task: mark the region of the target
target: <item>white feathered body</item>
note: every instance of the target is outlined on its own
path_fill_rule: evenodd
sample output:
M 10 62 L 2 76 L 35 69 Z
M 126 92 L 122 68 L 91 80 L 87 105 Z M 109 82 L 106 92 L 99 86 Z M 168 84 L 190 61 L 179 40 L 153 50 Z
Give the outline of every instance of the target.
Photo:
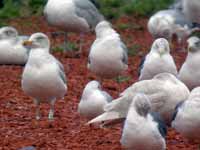
M 43 101 L 47 101 L 54 100 L 58 98 L 63 98 L 66 92 L 67 88 L 59 74 L 59 67 L 57 63 L 51 59 L 51 58 L 50 54 L 49 54 L 43 50 L 33 50 L 35 51 L 31 51 L 29 60 L 28 61 L 25 67 L 22 77 L 22 88 L 26 94 L 38 100 Z
M 200 138 L 200 116 L 199 118 L 200 110 L 200 88 L 195 88 L 191 93 L 189 97 L 179 109 L 175 119 L 172 123 L 172 127 L 176 129 L 176 131 L 177 131 L 186 137 L 193 140 L 195 139 L 199 140 Z
M 151 52 L 146 56 L 145 61 L 143 65 L 143 69 L 142 67 L 141 72 L 139 79 L 140 80 L 152 79 L 154 76 L 160 73 L 166 73 L 164 72 L 170 73 L 176 76 L 177 74 L 177 69 L 173 59 L 171 55 L 169 54 L 165 54 L 161 56 L 160 55 L 160 54 L 153 52 Z
M 93 72 L 99 76 L 107 78 L 111 78 L 116 77 L 122 73 L 122 72 L 128 68 L 128 65 L 123 63 L 123 55 L 124 51 L 121 45 L 120 44 L 121 42 L 118 34 L 111 34 L 110 36 L 106 36 L 101 38 L 97 38 L 93 45 L 92 45 L 89 56 L 90 61 L 88 65 L 88 68 Z
M 200 86 L 200 69 L 199 71 L 200 63 L 199 64 L 200 57 L 200 53 L 190 54 L 189 52 L 188 55 L 186 59 L 179 72 L 178 76 L 181 81 L 185 83 L 187 87 L 191 90 L 196 87 L 199 86 Z
M 47 20 L 50 25 L 55 26 L 62 29 L 66 31 L 75 32 L 87 32 L 90 30 L 90 26 L 89 25 L 85 19 L 80 17 L 76 15 L 75 5 L 73 1 L 74 0 L 58 0 L 60 1 L 53 0 L 49 0 L 46 6 L 45 7 L 44 13 Z
M 78 111 L 80 114 L 81 115 L 89 119 L 92 119 L 97 116 L 103 113 L 104 111 L 104 109 L 103 109 L 106 104 L 108 104 L 108 102 L 107 97 L 104 96 L 100 90 L 89 90 L 91 91 L 84 92 L 80 102 L 78 106 Z
M 200 1 L 198 0 L 183 0 L 183 11 L 185 15 L 191 22 L 200 23 Z
M 134 109 L 129 109 L 122 133 L 122 136 L 120 141 L 122 145 L 128 149 L 133 150 L 164 150 L 166 149 L 166 145 L 165 141 L 159 132 L 158 128 L 158 124 L 152 120 L 154 119 L 152 117 L 149 113 L 146 118 L 140 116 L 136 113 Z
M 22 41 L 23 40 L 12 39 L 8 40 L 4 39 L 6 40 L 1 40 L 0 43 L 0 64 L 9 64 L 18 65 L 22 65 L 26 63 L 28 58 L 28 51 L 24 46 L 23 48 Z

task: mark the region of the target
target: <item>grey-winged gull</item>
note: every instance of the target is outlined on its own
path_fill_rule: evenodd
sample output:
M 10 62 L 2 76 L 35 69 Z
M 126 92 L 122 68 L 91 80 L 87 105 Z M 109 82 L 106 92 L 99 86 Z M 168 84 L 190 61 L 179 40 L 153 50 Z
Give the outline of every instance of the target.
M 167 40 L 163 38 L 158 38 L 160 39 L 156 39 L 153 44 L 150 51 L 146 56 L 144 62 L 143 60 L 143 64 L 140 65 L 141 67 L 139 79 L 140 80 L 152 79 L 157 74 L 166 72 L 174 74 L 176 77 L 177 73 L 177 69 L 174 61 L 172 56 L 170 55 L 170 51 L 169 44 Z
M 162 119 L 160 118 L 158 114 L 154 113 L 151 112 L 151 104 L 150 100 L 145 94 L 141 94 L 139 93 L 134 97 L 130 105 L 127 115 L 122 133 L 122 136 L 120 141 L 123 147 L 133 150 L 165 150 L 166 148 L 166 143 L 165 138 L 167 131 L 166 126 Z
M 197 37 L 192 37 L 188 39 L 188 53 L 186 59 L 181 68 L 178 75 L 179 79 L 187 85 L 190 90 L 198 86 L 200 86 L 200 73 L 199 69 L 200 63 L 199 64 L 200 56 L 200 39 Z
M 29 49 L 25 48 L 22 44 L 23 41 L 28 39 L 28 36 L 20 36 L 19 37 L 18 32 L 15 28 L 8 26 L 0 28 L 0 64 L 18 65 L 24 65 L 26 62 L 28 58 L 29 53 Z
M 53 26 L 57 27 L 65 31 L 66 32 L 70 32 L 85 33 L 95 29 L 96 25 L 101 21 L 105 19 L 104 18 L 99 12 L 95 6 L 91 1 L 87 0 L 48 0 L 48 1 L 44 9 L 44 15 L 49 24 Z
M 41 102 L 49 102 L 50 104 L 49 119 L 53 119 L 54 113 L 54 104 L 56 101 L 56 99 L 60 99 L 63 98 L 66 93 L 67 89 L 67 86 L 66 79 L 62 64 L 52 55 L 49 52 L 50 46 L 50 42 L 48 38 L 45 34 L 41 33 L 34 33 L 36 34 L 32 34 L 28 41 L 24 41 L 24 45 L 31 48 L 31 49 L 28 61 L 24 69 L 21 82 L 22 84 L 22 88 L 25 93 L 33 98 L 34 98 L 36 105 L 36 119 L 40 119 L 40 113 L 39 106 Z
M 80 115 L 87 118 L 88 119 L 92 119 L 103 113 L 104 111 L 103 109 L 105 105 L 109 103 L 113 98 L 106 92 L 101 90 L 101 87 L 99 82 L 94 80 L 95 81 L 90 81 L 86 86 L 83 91 L 83 93 L 80 102 L 78 106 L 78 111 Z
M 140 81 L 135 83 L 124 91 L 124 92 L 120 94 L 120 97 L 114 100 L 110 103 L 105 106 L 104 109 L 105 112 L 101 115 L 88 122 L 88 124 L 109 120 L 113 120 L 126 118 L 128 110 L 133 98 L 138 93 L 142 93 L 146 94 L 148 98 L 149 98 L 152 105 L 152 111 L 159 113 L 164 120 L 166 124 L 170 124 L 171 122 L 172 117 L 175 108 L 178 103 L 187 99 L 189 95 L 190 92 L 188 88 L 179 80 L 173 75 L 168 73 L 163 73 L 156 75 L 153 79 Z

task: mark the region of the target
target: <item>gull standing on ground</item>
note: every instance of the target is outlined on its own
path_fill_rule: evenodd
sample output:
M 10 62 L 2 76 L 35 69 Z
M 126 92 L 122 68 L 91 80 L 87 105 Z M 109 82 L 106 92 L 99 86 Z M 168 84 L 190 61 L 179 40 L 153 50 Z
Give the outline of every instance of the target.
M 96 117 L 104 112 L 103 107 L 107 104 L 112 101 L 113 98 L 106 92 L 101 90 L 101 87 L 99 82 L 94 80 L 95 81 L 90 81 L 86 86 L 83 92 L 80 102 L 78 106 L 78 111 L 80 115 L 86 117 L 88 119 L 92 119 Z
M 174 61 L 172 56 L 170 55 L 170 51 L 169 44 L 167 40 L 163 38 L 161 38 L 156 40 L 155 40 L 149 53 L 146 55 L 145 60 L 142 61 L 140 65 L 140 69 L 139 71 L 140 77 L 139 75 L 139 80 L 143 80 L 152 79 L 156 74 L 167 72 L 172 74 L 176 76 L 177 74 L 177 69 Z
M 96 39 L 92 45 L 90 51 L 88 61 L 88 69 L 94 73 L 101 78 L 113 78 L 118 76 L 124 71 L 128 68 L 128 57 L 127 53 L 128 51 L 126 47 L 120 38 L 120 35 L 112 28 L 110 23 L 106 21 L 102 21 L 97 25 L 95 30 L 96 34 Z
M 122 136 L 120 141 L 123 147 L 133 150 L 164 150 L 166 149 L 166 145 L 165 138 L 167 131 L 165 123 L 162 120 L 158 114 L 154 113 L 151 112 L 151 103 L 149 98 L 144 94 L 136 94 L 131 103 L 128 111 L 124 126 L 122 133 Z
M 193 37 L 189 38 L 187 42 L 188 42 L 188 53 L 186 59 L 181 68 L 178 75 L 179 79 L 187 85 L 190 90 L 198 86 L 200 86 L 200 69 L 199 71 L 200 63 L 200 39 L 197 37 Z
M 57 27 L 65 31 L 65 32 L 75 32 L 83 34 L 90 31 L 95 29 L 96 25 L 101 21 L 105 19 L 104 18 L 99 12 L 95 6 L 91 1 L 87 0 L 48 0 L 48 1 L 44 9 L 44 15 L 49 24 L 53 26 Z M 66 39 L 66 33 L 65 34 L 65 41 Z
M 189 139 L 194 141 L 195 139 L 199 140 L 200 138 L 200 127 L 199 129 L 200 123 L 200 116 L 199 118 L 200 110 L 200 87 L 196 87 L 198 88 L 193 89 L 189 97 L 186 101 L 182 103 L 177 106 L 176 111 L 174 115 L 174 119 L 172 123 L 172 127 L 174 128 L 184 136 Z
M 29 40 L 24 42 L 24 45 L 31 48 L 30 55 L 22 76 L 22 88 L 25 93 L 33 98 L 34 98 L 36 105 L 36 119 L 39 120 L 40 118 L 40 113 L 39 106 L 41 102 L 49 102 L 50 104 L 49 119 L 52 120 L 54 116 L 54 104 L 57 98 L 58 99 L 63 98 L 66 93 L 67 89 L 66 77 L 65 76 L 64 70 L 62 65 L 54 56 L 49 53 L 50 46 L 50 42 L 48 38 L 45 34 L 41 33 L 34 33 L 29 39 Z
M 29 53 L 29 49 L 25 48 L 22 44 L 22 42 L 28 39 L 28 36 L 19 36 L 17 31 L 15 28 L 8 26 L 0 28 L 0 64 L 17 65 L 24 65 L 27 61 Z
M 167 10 L 162 10 L 153 15 L 149 20 L 148 23 L 147 28 L 148 26 L 148 30 L 155 39 L 158 38 L 166 38 L 171 44 L 172 36 L 175 35 L 176 35 L 178 39 L 178 42 L 180 46 L 183 46 L 183 44 L 189 35 L 198 30 L 198 28 L 192 28 L 193 26 L 191 22 L 187 20 L 182 12 L 176 9 L 169 9 Z
M 190 92 L 188 88 L 179 80 L 173 75 L 168 73 L 162 73 L 157 75 L 153 78 L 154 79 L 140 81 L 135 83 L 124 91 L 125 92 L 121 93 L 119 98 L 113 101 L 105 106 L 104 109 L 105 112 L 101 115 L 95 118 L 88 123 L 89 124 L 97 122 L 112 120 L 123 120 L 127 115 L 128 109 L 133 99 L 137 93 L 143 93 L 147 95 L 147 96 L 150 100 L 152 107 L 152 111 L 159 113 L 164 120 L 166 124 L 170 124 L 171 122 L 172 117 L 175 108 L 178 103 L 187 99 L 189 95 Z
M 192 22 L 194 25 L 195 27 L 195 24 L 200 24 L 200 1 L 198 0 L 183 0 L 183 12 L 188 20 Z

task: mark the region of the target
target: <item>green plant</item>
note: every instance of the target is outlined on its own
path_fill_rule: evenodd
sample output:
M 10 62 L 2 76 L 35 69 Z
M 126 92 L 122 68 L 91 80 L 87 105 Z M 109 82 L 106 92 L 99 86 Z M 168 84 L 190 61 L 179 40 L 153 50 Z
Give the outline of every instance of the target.
M 118 76 L 115 80 L 119 83 L 126 82 L 132 79 L 131 78 L 130 76 Z
M 137 55 L 137 54 L 141 48 L 141 45 L 137 44 L 133 44 L 132 46 L 128 47 L 128 54 L 129 56 L 133 56 Z

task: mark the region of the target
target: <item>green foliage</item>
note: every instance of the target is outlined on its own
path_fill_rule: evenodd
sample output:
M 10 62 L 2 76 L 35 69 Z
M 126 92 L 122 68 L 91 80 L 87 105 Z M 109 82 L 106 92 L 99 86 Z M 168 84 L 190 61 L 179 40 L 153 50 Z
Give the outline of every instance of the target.
M 174 0 L 132 0 L 132 7 L 133 13 L 135 13 L 139 15 L 147 16 L 151 15 L 157 11 L 162 9 L 166 9 L 169 5 L 173 3 Z
M 131 56 L 136 56 L 140 50 L 141 49 L 141 45 L 137 44 L 133 44 L 132 46 L 128 47 L 128 55 Z
M 18 17 L 22 17 L 34 15 L 41 15 L 43 10 L 43 8 L 47 0 L 4 0 L 3 3 L 4 3 L 4 7 L 0 10 L 0 18 L 2 19 L 6 19 Z
M 148 16 L 157 11 L 163 9 L 167 8 L 174 0 L 97 0 L 97 1 L 100 5 L 100 10 L 103 15 L 108 19 L 114 19 L 119 17 L 122 15 L 132 14 L 134 13 L 138 15 L 147 16 Z M 4 6 L 0 11 L 0 17 L 1 19 L 17 17 L 22 16 L 41 15 L 44 7 L 47 1 L 48 0 L 4 0 Z
M 118 83 L 127 82 L 132 79 L 131 78 L 130 76 L 129 76 L 119 76 L 115 79 Z
M 19 8 L 20 4 L 19 6 L 19 1 L 18 1 L 13 2 L 13 0 L 4 0 L 3 3 L 4 1 L 4 6 L 0 11 L 0 17 L 1 19 L 5 19 L 19 16 L 20 12 L 19 14 Z

